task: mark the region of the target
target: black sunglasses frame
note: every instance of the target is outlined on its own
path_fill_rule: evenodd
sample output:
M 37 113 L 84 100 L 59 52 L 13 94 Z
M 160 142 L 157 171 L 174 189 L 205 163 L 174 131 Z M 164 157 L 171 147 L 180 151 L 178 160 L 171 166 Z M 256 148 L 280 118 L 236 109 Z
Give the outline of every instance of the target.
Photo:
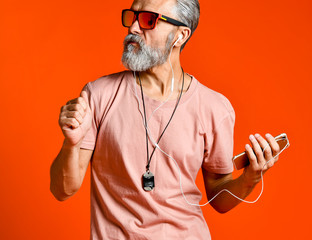
M 145 28 L 141 27 L 140 23 L 139 22 L 140 28 L 141 28 L 145 30 L 151 30 L 155 28 L 159 19 L 174 25 L 177 26 L 181 26 L 188 27 L 187 25 L 181 22 L 166 16 L 161 14 L 149 11 L 137 11 L 130 9 L 126 9 L 122 10 L 122 25 L 125 27 L 129 28 L 131 26 L 125 26 L 123 20 L 124 11 L 125 12 L 130 11 L 134 13 L 134 20 L 131 25 L 137 20 L 140 13 L 151 13 L 158 17 L 156 18 L 155 23 L 153 27 L 154 28 Z

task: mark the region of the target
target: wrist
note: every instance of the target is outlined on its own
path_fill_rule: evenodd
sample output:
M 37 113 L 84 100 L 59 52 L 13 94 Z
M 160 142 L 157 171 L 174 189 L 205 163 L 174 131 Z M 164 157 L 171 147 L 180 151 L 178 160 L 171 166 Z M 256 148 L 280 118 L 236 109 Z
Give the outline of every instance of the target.
M 63 149 L 78 150 L 80 149 L 81 141 L 80 141 L 76 144 L 72 144 L 70 141 L 65 138 L 63 142 L 63 146 L 62 147 Z
M 241 176 L 242 185 L 247 188 L 251 188 L 255 187 L 255 185 L 259 182 L 258 178 L 252 177 L 248 174 L 247 174 L 246 170 L 244 170 L 242 175 Z

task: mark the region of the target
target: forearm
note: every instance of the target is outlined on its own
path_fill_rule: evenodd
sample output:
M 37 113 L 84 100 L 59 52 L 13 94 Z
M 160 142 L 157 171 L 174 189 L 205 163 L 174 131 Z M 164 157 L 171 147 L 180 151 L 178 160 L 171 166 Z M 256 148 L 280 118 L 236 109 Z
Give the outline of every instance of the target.
M 243 173 L 241 176 L 235 179 L 232 179 L 222 183 L 216 186 L 207 197 L 210 199 L 214 197 L 217 194 L 224 189 L 228 190 L 239 198 L 244 199 L 249 195 L 255 186 L 257 184 L 247 184 L 247 183 L 244 179 Z M 224 213 L 230 210 L 240 203 L 241 201 L 226 191 L 224 191 L 221 193 L 209 203 L 220 213 Z
M 64 141 L 62 148 L 58 155 L 55 159 L 51 166 L 50 171 L 50 190 L 57 199 L 61 201 L 65 200 L 71 196 L 76 192 L 77 192 L 81 184 L 81 181 L 79 165 L 79 152 L 80 148 L 79 145 L 73 146 L 67 145 L 66 141 Z
M 242 175 L 235 179 L 232 178 L 232 174 L 217 174 L 206 171 L 203 167 L 203 173 L 206 189 L 208 199 L 212 199 L 217 194 L 224 189 L 226 189 L 239 198 L 244 199 L 248 196 L 256 185 L 256 184 L 260 182 L 263 174 L 276 162 L 278 158 L 272 156 L 276 156 L 280 151 L 280 147 L 272 135 L 266 133 L 266 140 L 258 134 L 255 134 L 255 136 L 251 135 L 249 137 L 252 147 L 247 143 L 245 147 L 249 161 L 249 165 L 245 167 Z M 211 205 L 220 213 L 224 213 L 230 210 L 240 203 L 241 201 L 226 191 L 224 191 L 211 201 Z

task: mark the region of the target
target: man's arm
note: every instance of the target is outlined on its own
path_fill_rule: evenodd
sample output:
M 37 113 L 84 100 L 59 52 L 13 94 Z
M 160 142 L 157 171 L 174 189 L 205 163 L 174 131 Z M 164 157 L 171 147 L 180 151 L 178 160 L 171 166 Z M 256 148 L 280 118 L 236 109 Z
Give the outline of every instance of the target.
M 239 177 L 233 180 L 232 174 L 219 174 L 211 173 L 202 168 L 207 198 L 211 199 L 219 192 L 224 189 L 228 190 L 238 197 L 242 199 L 246 198 L 261 179 L 261 172 L 263 168 L 263 174 L 274 165 L 278 158 L 274 159 L 267 164 L 265 163 L 270 160 L 280 151 L 279 146 L 273 136 L 266 134 L 266 140 L 258 134 L 250 137 L 252 148 L 247 144 L 245 148 L 250 164 L 245 168 L 243 174 Z M 210 202 L 214 209 L 221 213 L 224 213 L 230 210 L 240 203 L 241 201 L 224 191 L 218 195 L 215 199 Z M 265 148 L 264 154 L 261 150 Z M 267 144 L 269 144 L 267 148 Z
M 66 144 L 66 141 L 64 141 L 63 147 L 58 155 L 52 164 L 50 170 L 50 190 L 57 200 L 62 201 L 66 200 L 77 192 L 81 186 L 87 169 L 92 156 L 93 151 L 86 149 L 80 149 L 80 147 L 72 146 Z
M 72 100 L 68 101 L 66 105 L 61 108 L 61 112 L 59 118 L 59 124 L 65 137 L 62 148 L 60 152 L 52 164 L 50 170 L 50 190 L 55 197 L 60 201 L 65 200 L 77 192 L 81 185 L 93 152 L 93 150 L 86 150 L 80 148 L 82 142 L 91 125 L 92 118 L 91 114 L 91 110 L 89 106 L 87 93 L 82 90 L 81 96 Z
M 205 186 L 207 197 L 209 200 L 215 196 L 216 194 L 224 189 L 228 190 L 237 196 L 243 199 L 247 197 L 251 192 L 255 185 L 249 185 L 244 181 L 243 175 L 233 180 L 232 173 L 228 174 L 219 174 L 211 173 L 202 168 Z M 241 201 L 236 198 L 232 196 L 227 192 L 224 191 L 215 198 L 210 203 L 213 208 L 220 213 L 225 213 L 233 208 L 241 202 Z

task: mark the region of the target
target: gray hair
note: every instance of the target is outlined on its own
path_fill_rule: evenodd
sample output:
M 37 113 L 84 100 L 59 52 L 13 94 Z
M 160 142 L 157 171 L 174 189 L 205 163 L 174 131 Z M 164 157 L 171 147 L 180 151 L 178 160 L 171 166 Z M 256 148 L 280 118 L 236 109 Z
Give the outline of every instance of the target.
M 191 34 L 189 38 L 181 47 L 181 51 L 192 35 L 196 29 L 198 25 L 200 12 L 200 6 L 198 0 L 176 0 L 177 3 L 174 9 L 174 12 L 179 20 L 188 26 L 191 30 Z
M 125 67 L 133 71 L 145 71 L 155 66 L 164 64 L 167 60 L 170 54 L 171 44 L 174 37 L 174 32 L 171 32 L 168 36 L 165 48 L 163 49 L 156 47 L 147 46 L 143 40 L 139 35 L 131 34 L 131 33 L 126 36 L 124 42 L 124 49 L 122 57 L 122 62 Z M 137 51 L 135 48 L 130 42 L 135 42 L 139 45 L 139 49 Z

